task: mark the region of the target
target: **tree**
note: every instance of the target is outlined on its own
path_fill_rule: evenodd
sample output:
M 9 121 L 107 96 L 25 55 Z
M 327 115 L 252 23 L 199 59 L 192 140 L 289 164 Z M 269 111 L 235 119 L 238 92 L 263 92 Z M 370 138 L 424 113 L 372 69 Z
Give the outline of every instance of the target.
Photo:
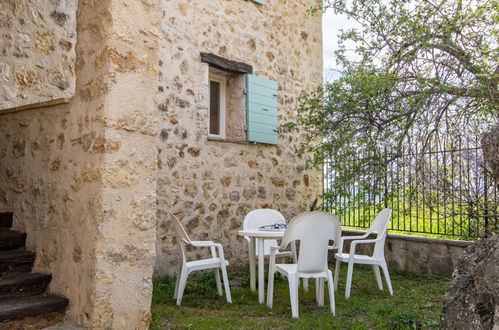
M 499 3 L 494 0 L 326 0 L 311 11 L 332 10 L 339 14 L 345 14 L 359 24 L 361 28 L 343 31 L 339 37 L 340 45 L 335 55 L 342 72 L 336 80 L 326 83 L 315 91 L 303 97 L 297 121 L 284 124 L 281 129 L 284 133 L 298 128 L 303 135 L 300 151 L 312 154 L 311 164 L 322 165 L 325 159 L 346 160 L 360 153 L 364 154 L 364 160 L 342 170 L 336 181 L 335 194 L 342 194 L 342 188 L 350 184 L 353 176 L 359 172 L 373 174 L 366 176 L 370 179 L 383 177 L 375 171 L 386 170 L 386 163 L 400 157 L 404 148 L 417 148 L 422 151 L 443 136 L 449 137 L 482 134 L 487 127 L 499 121 L 499 93 L 497 88 L 499 80 L 498 41 Z M 353 49 L 348 48 L 353 43 Z M 379 166 L 382 161 L 385 166 Z

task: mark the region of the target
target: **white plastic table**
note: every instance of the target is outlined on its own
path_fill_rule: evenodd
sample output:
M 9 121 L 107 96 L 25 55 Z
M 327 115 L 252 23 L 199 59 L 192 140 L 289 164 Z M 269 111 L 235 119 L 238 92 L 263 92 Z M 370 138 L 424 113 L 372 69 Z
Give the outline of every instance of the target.
M 275 231 L 268 231 L 256 229 L 238 230 L 238 235 L 242 236 L 246 236 L 250 238 L 250 245 L 249 249 L 250 259 L 249 261 L 250 265 L 250 286 L 251 290 L 256 291 L 255 278 L 255 256 L 256 250 L 255 241 L 258 237 L 258 295 L 260 304 L 265 304 L 265 295 L 264 264 L 264 239 L 280 239 L 283 237 L 285 230 Z

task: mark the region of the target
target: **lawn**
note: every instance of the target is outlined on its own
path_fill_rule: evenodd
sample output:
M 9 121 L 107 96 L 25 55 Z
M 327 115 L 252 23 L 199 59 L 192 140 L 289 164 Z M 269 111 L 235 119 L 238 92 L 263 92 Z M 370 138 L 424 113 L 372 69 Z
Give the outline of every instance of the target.
M 308 292 L 299 291 L 299 319 L 292 319 L 288 287 L 286 278 L 278 277 L 275 282 L 274 305 L 272 310 L 263 305 L 258 304 L 258 294 L 249 290 L 249 275 L 245 268 L 229 272 L 233 304 L 228 304 L 224 296 L 220 297 L 216 295 L 216 286 L 213 272 L 193 273 L 189 276 L 181 307 L 177 307 L 173 298 L 175 280 L 169 277 L 158 277 L 154 279 L 151 329 L 191 328 L 196 329 L 261 329 L 265 328 L 280 329 L 383 329 L 387 328 L 398 329 L 439 329 L 443 295 L 445 295 L 450 278 L 422 276 L 402 272 L 390 271 L 394 290 L 394 297 L 390 296 L 387 291 L 378 291 L 371 269 L 357 264 L 354 269 L 351 297 L 348 301 L 344 296 L 346 267 L 342 267 L 339 286 L 335 296 L 336 302 L 336 317 L 330 313 L 326 285 L 325 292 L 325 307 L 318 307 L 315 302 L 313 280 Z

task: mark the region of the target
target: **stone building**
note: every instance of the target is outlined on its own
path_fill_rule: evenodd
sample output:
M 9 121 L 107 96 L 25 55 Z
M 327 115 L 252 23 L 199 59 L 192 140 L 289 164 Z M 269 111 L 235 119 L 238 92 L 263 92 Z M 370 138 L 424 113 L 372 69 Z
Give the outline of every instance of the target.
M 0 211 L 14 211 L 14 229 L 27 233 L 27 248 L 37 252 L 33 270 L 54 274 L 49 290 L 70 300 L 67 316 L 75 323 L 90 328 L 136 329 L 148 328 L 153 274 L 172 274 L 177 260 L 172 231 L 165 219 L 165 211 L 176 213 L 194 239 L 213 239 L 222 243 L 232 266 L 247 263 L 246 247 L 236 234 L 246 213 L 252 209 L 270 207 L 280 210 L 288 219 L 309 208 L 322 187 L 320 172 L 305 170 L 305 159 L 293 151 L 300 136 L 276 134 L 276 125 L 294 118 L 299 95 L 317 86 L 322 81 L 322 52 L 321 17 L 306 13 L 316 0 L 143 0 L 139 1 L 119 0 L 7 0 L 0 3 L 0 183 Z

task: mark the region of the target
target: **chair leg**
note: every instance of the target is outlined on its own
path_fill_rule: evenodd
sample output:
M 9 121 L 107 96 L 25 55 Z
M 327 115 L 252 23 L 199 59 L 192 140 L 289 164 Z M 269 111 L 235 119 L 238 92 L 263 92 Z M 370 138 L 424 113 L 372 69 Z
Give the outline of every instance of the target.
M 173 298 L 175 299 L 177 298 L 179 282 L 180 281 L 180 277 L 182 269 L 182 264 L 180 264 L 178 268 L 176 279 L 174 294 Z
M 338 286 L 339 278 L 341 262 L 342 261 L 336 260 L 336 263 L 334 277 L 334 288 L 336 292 L 338 288 Z
M 318 305 L 319 303 L 319 296 L 320 290 L 319 285 L 320 287 L 319 278 L 315 278 L 315 291 L 316 301 Z
M 291 247 L 293 263 L 298 263 L 296 249 L 296 242 L 294 241 L 292 242 L 291 243 Z
M 324 307 L 324 278 L 318 278 L 318 282 L 315 283 L 318 283 L 318 306 L 322 307 L 323 305 Z
M 298 281 L 299 279 L 297 274 L 288 274 L 288 279 L 290 294 L 291 305 L 292 311 L 292 317 L 294 318 L 298 318 L 299 316 L 298 301 Z
M 229 284 L 228 277 L 225 264 L 222 263 L 225 261 L 221 260 L 222 265 L 221 265 L 220 269 L 221 268 L 224 285 L 224 287 L 226 295 L 226 299 L 228 303 L 232 303 L 231 294 Z M 218 270 L 217 271 L 218 273 Z
M 249 258 L 250 278 L 250 287 L 251 291 L 256 291 L 256 257 L 255 246 L 256 248 L 255 242 L 255 238 L 251 236 L 249 246 Z
M 219 269 L 217 268 L 214 270 L 215 274 L 217 288 L 217 292 L 219 296 L 222 296 L 222 287 L 221 282 Z
M 188 276 L 188 272 L 186 267 L 182 267 L 179 278 L 179 282 L 177 294 L 177 303 L 176 301 L 177 306 L 180 306 L 182 300 L 183 294 L 185 288 L 186 282 Z
M 393 291 L 389 274 L 388 269 L 386 263 L 387 262 L 383 262 L 383 264 L 381 266 L 383 270 L 383 271 L 390 295 L 394 296 L 393 295 Z
M 309 287 L 308 278 L 303 278 L 303 290 L 306 292 L 308 292 Z
M 346 286 L 346 290 L 345 295 L 346 299 L 349 299 L 350 295 L 352 278 L 353 268 L 353 262 L 349 262 L 348 264 L 347 277 Z
M 328 271 L 328 284 L 329 296 L 331 313 L 334 315 L 335 315 L 335 307 L 334 286 L 333 277 L 331 271 Z
M 269 268 L 268 284 L 267 293 L 267 307 L 271 309 L 272 309 L 273 305 L 273 299 L 274 279 L 275 271 L 276 270 L 272 269 L 272 265 L 270 265 Z
M 379 290 L 383 290 L 383 286 L 380 274 L 379 265 L 373 264 L 372 267 Z

